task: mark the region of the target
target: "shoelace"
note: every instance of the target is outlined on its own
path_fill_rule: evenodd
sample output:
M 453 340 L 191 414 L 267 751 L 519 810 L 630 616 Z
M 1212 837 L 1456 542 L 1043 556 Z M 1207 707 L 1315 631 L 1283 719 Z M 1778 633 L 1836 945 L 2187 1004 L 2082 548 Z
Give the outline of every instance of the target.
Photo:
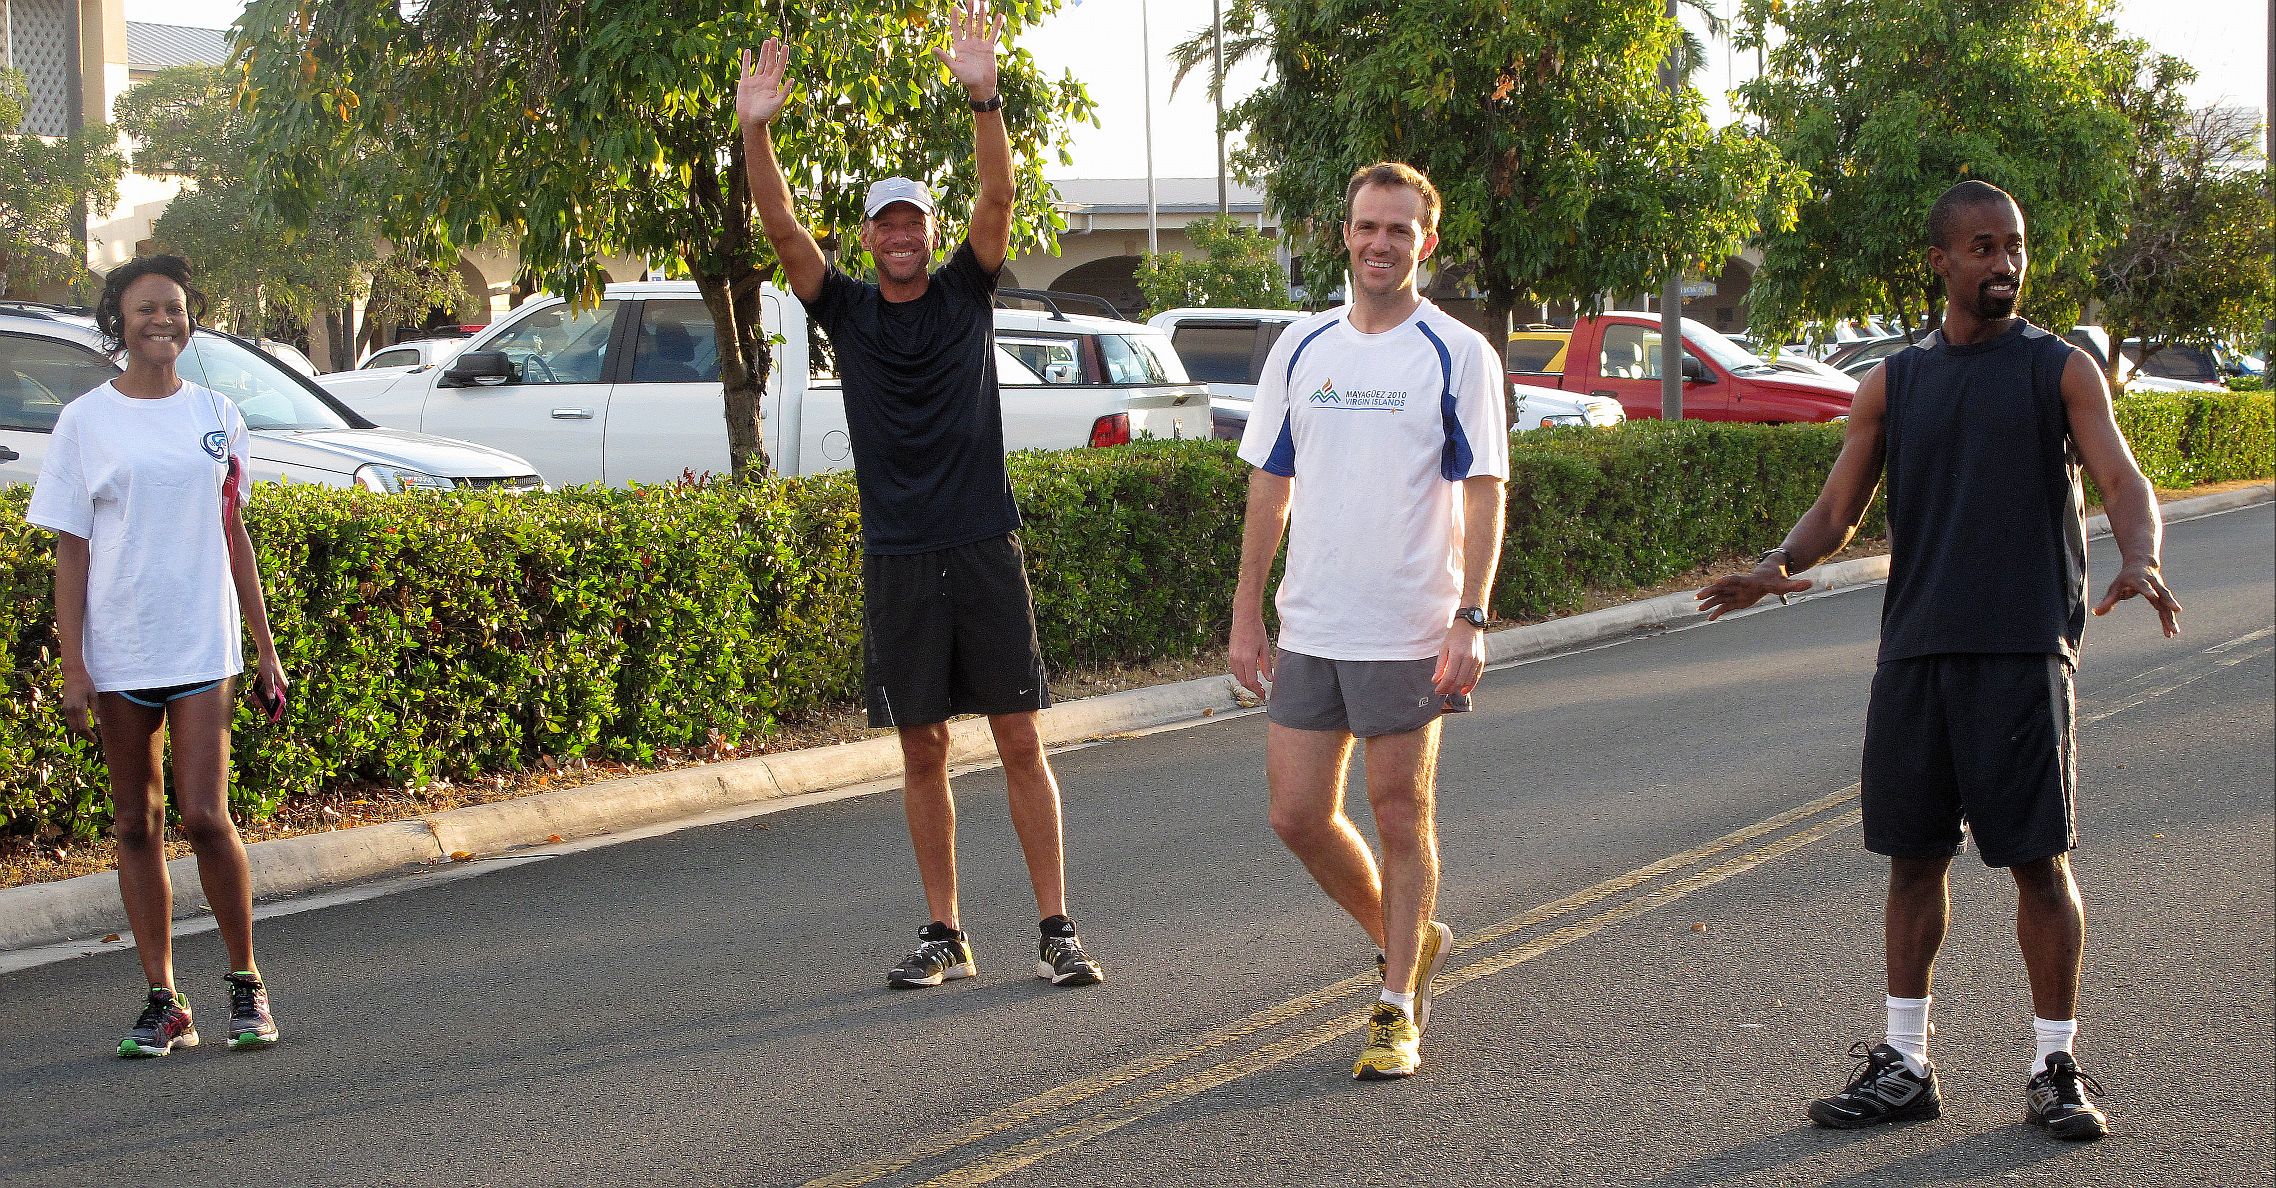
M 2089 1074 L 2074 1064 L 2060 1070 L 2050 1070 L 2050 1076 L 2057 1090 L 2059 1099 L 2067 1104 L 2084 1104 L 2083 1088 L 2099 1096 L 2105 1094 L 2104 1088 Z
M 260 983 L 230 978 L 229 982 L 231 989 L 231 1007 L 233 1015 L 240 1016 L 253 1014 L 258 1008 L 258 995 L 263 988 Z
M 1884 1065 L 1873 1053 L 1872 1046 L 1864 1041 L 1855 1041 L 1847 1054 L 1861 1063 L 1853 1067 L 1853 1074 L 1844 1092 L 1855 1091 L 1869 1080 L 1873 1079 Z
M 951 940 L 941 939 L 924 941 L 912 957 L 912 963 L 927 963 L 943 967 L 955 964 L 958 956 L 955 943 Z
M 1069 957 L 1088 958 L 1079 937 L 1049 937 L 1046 942 L 1051 948 L 1054 962 L 1060 961 Z
M 152 996 L 146 1003 L 135 1024 L 135 1031 L 156 1031 L 165 1021 L 178 1004 L 172 1000 L 162 1000 Z
M 1391 1047 L 1396 1039 L 1396 1030 L 1399 1017 L 1391 1011 L 1378 1009 L 1371 1017 L 1369 1046 L 1384 1047 Z

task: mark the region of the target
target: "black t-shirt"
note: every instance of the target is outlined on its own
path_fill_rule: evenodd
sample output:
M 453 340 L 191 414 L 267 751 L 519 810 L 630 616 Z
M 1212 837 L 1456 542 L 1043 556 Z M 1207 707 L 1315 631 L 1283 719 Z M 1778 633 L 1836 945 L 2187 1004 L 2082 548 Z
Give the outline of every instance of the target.
M 992 313 L 997 277 L 982 269 L 967 241 L 932 275 L 923 295 L 909 302 L 887 302 L 876 285 L 854 280 L 833 267 L 825 275 L 821 292 L 806 308 L 829 336 L 843 387 L 867 552 L 905 554 L 937 550 L 1008 534 L 1021 524 L 1005 465 Z
M 2061 391 L 2062 375 L 2074 348 L 2052 333 L 2020 320 L 2010 331 L 1983 342 L 1952 346 L 1937 333 L 1891 356 L 1884 369 L 1887 503 L 1892 568 L 1883 608 L 1881 661 L 1951 653 L 2054 654 L 2075 665 L 2086 616 L 2086 555 L 2079 464 Z

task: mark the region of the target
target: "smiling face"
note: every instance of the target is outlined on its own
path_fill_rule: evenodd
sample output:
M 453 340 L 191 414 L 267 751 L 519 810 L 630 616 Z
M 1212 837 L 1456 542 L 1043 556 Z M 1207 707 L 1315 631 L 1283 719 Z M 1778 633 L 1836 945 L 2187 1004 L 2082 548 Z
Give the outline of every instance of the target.
M 138 277 L 125 288 L 120 301 L 123 344 L 131 360 L 147 365 L 171 367 L 181 354 L 194 327 L 183 286 L 168 277 L 152 274 Z
M 860 241 L 876 261 L 881 277 L 895 284 L 908 284 L 924 276 L 929 265 L 934 245 L 935 227 L 932 217 L 909 203 L 895 201 L 862 224 Z
M 2012 201 L 1974 202 L 1955 211 L 1948 226 L 1946 242 L 1930 248 L 1930 267 L 1944 280 L 1949 301 L 1990 322 L 2014 316 L 2028 263 L 2024 224 L 2021 212 Z
M 1434 251 L 1438 237 L 1425 229 L 1426 202 L 1422 194 L 1407 185 L 1364 185 L 1354 194 L 1344 233 L 1354 285 L 1363 294 L 1381 299 L 1413 287 L 1417 266 Z

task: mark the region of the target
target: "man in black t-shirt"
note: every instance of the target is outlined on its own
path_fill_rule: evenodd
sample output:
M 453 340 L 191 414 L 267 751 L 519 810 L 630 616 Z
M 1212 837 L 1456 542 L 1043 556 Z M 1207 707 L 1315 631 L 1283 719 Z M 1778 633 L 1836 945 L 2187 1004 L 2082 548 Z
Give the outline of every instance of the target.
M 1947 290 L 1941 327 L 1871 372 L 1857 390 L 1841 451 L 1816 503 L 1751 572 L 1719 578 L 1697 596 L 1710 619 L 1812 586 L 1791 576 L 1838 552 L 1855 532 L 1885 471 L 1891 571 L 1883 605 L 1882 640 L 1866 726 L 1860 796 L 1866 848 L 1891 860 L 1885 933 L 1888 1025 L 1885 1043 L 1855 1048 L 1863 1063 L 1844 1091 L 1811 1103 L 1808 1114 L 1822 1126 L 1845 1129 L 1940 1115 L 1940 1089 L 1928 1054 L 1931 969 L 1949 924 L 1949 870 L 1968 826 L 1987 865 L 2009 868 L 2019 890 L 2017 931 L 2030 982 L 2037 1052 L 2025 1083 L 2027 1118 L 2062 1139 L 2101 1139 L 2108 1125 L 2073 1054 L 2085 921 L 2068 854 L 2076 846 L 2073 670 L 2085 622 L 2086 562 L 2078 463 L 2100 488 L 2123 564 L 2094 613 L 2138 595 L 2158 610 L 2166 636 L 2178 634 L 2180 606 L 2161 579 L 2159 507 L 2115 423 L 2101 371 L 2090 357 L 2015 314 L 2027 263 L 2023 215 L 2007 193 L 1977 180 L 1951 187 L 1930 210 L 1928 262 Z
M 1103 978 L 1065 911 L 1060 794 L 1041 744 L 1036 715 L 1050 704 L 1021 550 L 1014 534 L 1020 523 L 1005 464 L 993 339 L 993 294 L 1008 250 L 1015 182 L 998 89 L 997 44 L 1004 25 L 983 0 L 963 0 L 946 49 L 934 51 L 971 97 L 980 184 L 966 239 L 938 271 L 927 273 L 936 247 L 933 198 L 924 184 L 905 178 L 885 178 L 868 188 L 860 241 L 876 262 L 878 283 L 858 282 L 830 265 L 798 218 L 768 128 L 787 100 L 786 47 L 771 37 L 755 57 L 746 50 L 736 106 L 754 203 L 793 290 L 830 338 L 843 385 L 864 533 L 864 667 L 870 724 L 897 729 L 905 763 L 905 810 L 931 917 L 916 949 L 887 974 L 895 987 L 931 986 L 975 973 L 974 953 L 959 923 L 947 718 L 968 713 L 986 714 L 1006 773 L 1011 818 L 1025 854 L 1041 919 L 1037 975 L 1058 985 L 1094 984 Z

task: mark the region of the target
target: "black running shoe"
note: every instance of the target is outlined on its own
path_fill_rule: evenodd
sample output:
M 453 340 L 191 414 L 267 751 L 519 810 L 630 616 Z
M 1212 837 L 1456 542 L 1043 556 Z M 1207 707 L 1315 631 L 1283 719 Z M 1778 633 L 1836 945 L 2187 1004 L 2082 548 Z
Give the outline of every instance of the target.
M 176 1047 L 196 1047 L 199 1041 L 189 1008 L 170 987 L 151 987 L 145 1004 L 132 1030 L 120 1043 L 119 1055 L 123 1057 L 164 1057 Z
M 1063 916 L 1055 916 L 1041 923 L 1043 933 L 1039 946 L 1039 957 L 1036 968 L 1037 976 L 1057 986 L 1081 986 L 1098 984 L 1103 981 L 1103 969 L 1085 950 L 1072 921 Z
M 920 930 L 920 945 L 887 974 L 888 985 L 895 988 L 937 987 L 945 981 L 973 977 L 976 971 L 973 954 L 965 934 L 936 921 Z
M 2026 1087 L 2027 1120 L 2048 1130 L 2054 1137 L 2074 1141 L 2095 1141 L 2108 1135 L 2108 1120 L 2103 1111 L 2085 1099 L 2085 1091 L 2104 1093 L 2099 1083 L 2080 1069 L 2071 1053 L 2058 1051 L 2049 1055 L 2043 1068 L 2031 1078 Z
M 266 1047 L 275 1044 L 281 1036 L 270 1012 L 267 993 L 261 980 L 251 972 L 241 971 L 224 975 L 230 989 L 231 1012 L 228 1045 L 231 1050 Z
M 1886 1044 L 1868 1046 L 1861 1041 L 1853 1045 L 1849 1054 L 1863 1062 L 1843 1092 L 1811 1102 L 1807 1113 L 1818 1125 L 1838 1129 L 1853 1129 L 1882 1124 L 1940 1117 L 1941 1099 L 1934 1067 L 1929 1064 L 1925 1076 L 1917 1076 L 1909 1070 L 1902 1054 Z

